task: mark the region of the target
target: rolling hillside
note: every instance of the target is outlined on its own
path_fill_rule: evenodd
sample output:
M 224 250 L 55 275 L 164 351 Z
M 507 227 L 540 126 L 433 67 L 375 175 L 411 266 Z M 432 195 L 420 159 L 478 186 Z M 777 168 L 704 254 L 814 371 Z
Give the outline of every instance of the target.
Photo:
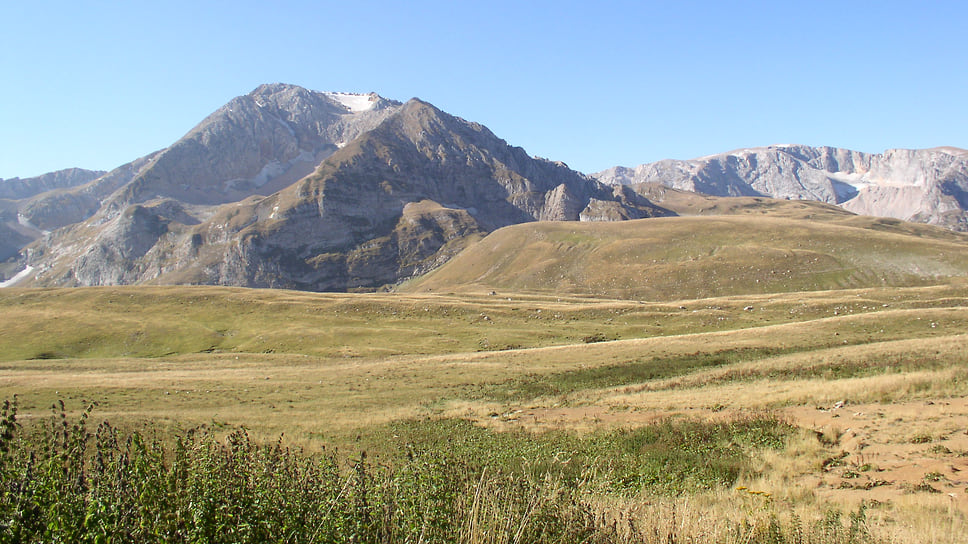
M 968 236 L 938 228 L 890 219 L 855 216 L 828 205 L 753 197 L 719 198 L 674 193 L 658 203 L 680 213 L 715 214 L 639 220 L 617 224 L 595 223 L 531 223 L 500 229 L 469 248 L 440 269 L 399 288 L 407 292 L 446 292 L 505 291 L 584 294 L 610 298 L 673 300 L 721 296 L 871 287 L 928 285 L 968 273 Z

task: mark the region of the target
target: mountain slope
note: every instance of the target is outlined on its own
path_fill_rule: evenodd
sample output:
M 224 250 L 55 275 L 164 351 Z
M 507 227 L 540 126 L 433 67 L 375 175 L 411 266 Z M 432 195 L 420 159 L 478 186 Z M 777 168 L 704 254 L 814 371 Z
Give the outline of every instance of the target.
M 101 221 L 109 220 L 125 207 L 158 198 L 169 198 L 193 206 L 189 211 L 200 218 L 207 214 L 206 206 L 236 201 L 252 195 L 267 195 L 290 184 L 309 173 L 341 145 L 377 124 L 400 104 L 374 94 L 364 95 L 313 92 L 294 85 L 268 84 L 236 98 L 209 116 L 171 146 L 121 166 L 86 183 L 60 187 L 57 191 L 32 195 L 19 206 L 23 220 L 41 230 L 49 231 L 82 221 L 101 210 Z
M 660 218 L 616 224 L 538 223 L 511 226 L 494 232 L 434 272 L 400 287 L 403 292 L 500 291 L 587 294 L 604 297 L 661 300 L 883 286 L 908 286 L 940 283 L 951 277 L 968 274 L 968 235 L 930 226 L 849 214 L 825 204 L 744 197 L 713 199 L 726 215 Z
M 2 262 L 16 255 L 23 247 L 44 235 L 45 230 L 50 230 L 51 224 L 33 212 L 35 202 L 48 201 L 56 204 L 59 216 L 72 213 L 72 202 L 66 202 L 57 196 L 90 182 L 105 174 L 105 172 L 72 168 L 23 179 L 18 178 L 0 179 L 0 274 L 6 274 L 6 268 Z M 52 228 L 63 225 L 58 224 Z M 84 219 L 80 217 L 74 220 Z
M 627 187 L 607 187 L 558 163 L 530 158 L 522 149 L 509 146 L 481 125 L 453 117 L 416 98 L 399 107 L 388 107 L 380 123 L 341 146 L 331 145 L 333 152 L 311 175 L 267 197 L 254 196 L 197 213 L 198 205 L 228 196 L 216 185 L 201 183 L 182 189 L 155 176 L 156 166 L 115 192 L 94 216 L 84 222 L 55 232 L 45 244 L 29 248 L 27 262 L 38 271 L 24 285 L 89 285 L 152 282 L 221 284 L 323 290 L 373 289 L 431 269 L 486 232 L 510 224 L 538 220 L 615 220 L 668 214 Z M 174 160 L 169 147 L 152 164 Z M 227 165 L 236 151 L 230 148 L 221 155 Z M 206 142 L 200 136 L 189 147 Z M 216 144 L 205 153 L 215 153 Z
M 348 141 L 375 126 L 399 107 L 399 103 L 387 100 L 375 95 L 352 95 L 315 92 L 294 85 L 271 84 L 260 86 L 249 94 L 235 98 L 205 119 L 182 138 L 153 159 L 150 167 L 136 177 L 108 201 L 108 210 L 157 198 L 171 198 L 184 203 L 209 205 L 237 201 L 252 195 L 268 195 L 311 173 L 322 160 Z M 348 107 L 346 97 L 358 98 L 355 110 Z
M 780 145 L 739 150 L 686 161 L 666 160 L 631 168 L 615 167 L 596 174 L 598 180 L 612 184 L 659 183 L 675 188 L 719 196 L 768 196 L 776 198 L 811 200 L 835 204 L 855 213 L 888 217 L 927 223 L 963 231 L 968 229 L 968 151 L 952 148 L 940 148 L 921 150 L 890 150 L 882 154 L 869 154 L 838 148 Z
M 30 178 L 18 178 L 4 179 L 0 178 L 0 199 L 19 200 L 31 197 L 47 191 L 72 187 L 86 183 L 106 173 L 102 171 L 94 171 L 77 168 L 72 168 L 53 172 Z

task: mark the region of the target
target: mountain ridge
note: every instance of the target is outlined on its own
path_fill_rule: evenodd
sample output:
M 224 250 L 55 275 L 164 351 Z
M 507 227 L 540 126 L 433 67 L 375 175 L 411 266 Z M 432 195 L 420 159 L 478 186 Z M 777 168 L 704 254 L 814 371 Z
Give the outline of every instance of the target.
M 24 285 L 96 285 L 130 283 L 198 283 L 323 290 L 376 289 L 435 267 L 470 241 L 504 225 L 537 220 L 615 220 L 668 214 L 630 189 L 608 187 L 559 163 L 530 157 L 523 149 L 508 145 L 484 126 L 452 116 L 417 98 L 404 103 L 385 101 L 376 95 L 352 95 L 349 107 L 325 94 L 285 85 L 267 85 L 224 105 L 171 147 L 148 159 L 129 181 L 105 198 L 98 211 L 82 222 L 63 227 L 27 249 L 25 263 L 36 270 Z M 213 154 L 230 163 L 238 152 L 247 157 L 256 146 L 252 133 L 265 137 L 266 162 L 289 160 L 313 145 L 325 156 L 311 173 L 266 195 L 234 190 L 244 184 L 226 185 L 218 163 L 203 172 L 195 186 L 179 188 L 177 170 Z M 220 152 L 227 137 L 215 129 L 231 127 L 234 112 L 268 130 L 232 132 L 243 140 Z M 266 112 L 273 103 L 285 105 L 290 118 L 282 118 L 278 111 Z M 177 167 L 163 168 L 167 159 Z
M 767 196 L 775 198 L 811 200 L 835 204 L 855 213 L 896 218 L 937 225 L 962 231 L 968 229 L 968 151 L 950 146 L 920 150 L 892 149 L 880 154 L 871 154 L 840 148 L 786 144 L 752 148 L 745 148 L 688 160 L 664 160 L 632 167 L 614 167 L 592 175 L 602 182 L 621 185 L 654 182 L 680 189 L 718 196 Z
M 0 199 L 19 200 L 32 197 L 44 192 L 77 186 L 93 180 L 107 173 L 106 171 L 90 170 L 75 167 L 46 173 L 37 176 L 25 178 L 16 177 L 7 179 L 0 178 Z
M 538 221 L 617 221 L 682 214 L 703 206 L 695 199 L 678 213 L 674 202 L 689 198 L 655 190 L 655 183 L 706 194 L 815 200 L 866 213 L 874 208 L 955 229 L 966 224 L 964 208 L 968 200 L 968 152 L 954 148 L 886 152 L 878 155 L 837 148 L 784 145 L 742 149 L 689 161 L 666 160 L 632 169 L 619 167 L 591 176 L 570 169 L 563 163 L 534 157 L 500 138 L 483 125 L 447 113 L 416 97 L 403 103 L 372 93 L 317 92 L 290 84 L 263 84 L 214 111 L 173 144 L 88 181 L 14 201 L 2 200 L 0 280 L 17 275 L 17 286 L 67 286 L 142 283 L 216 284 L 326 291 L 372 290 L 394 285 L 440 266 L 468 245 L 505 226 Z

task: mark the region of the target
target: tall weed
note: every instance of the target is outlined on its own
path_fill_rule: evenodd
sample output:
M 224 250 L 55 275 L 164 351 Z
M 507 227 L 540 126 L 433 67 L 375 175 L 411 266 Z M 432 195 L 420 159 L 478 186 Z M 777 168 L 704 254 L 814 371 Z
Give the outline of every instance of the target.
M 349 455 L 333 450 L 310 453 L 285 446 L 281 440 L 266 444 L 255 443 L 243 428 L 226 433 L 198 427 L 174 437 L 162 437 L 150 430 L 122 431 L 105 422 L 90 430 L 91 406 L 72 419 L 60 402 L 45 423 L 24 428 L 16 421 L 16 401 L 4 403 L 0 417 L 0 542 L 142 543 L 341 542 L 368 543 L 413 542 L 540 543 L 649 541 L 653 532 L 629 520 L 621 524 L 596 505 L 603 492 L 687 494 L 693 489 L 730 484 L 752 450 L 782 443 L 787 424 L 767 417 L 720 424 L 682 422 L 584 437 L 561 434 L 494 433 L 460 420 L 400 422 L 385 430 L 397 436 L 372 457 L 363 451 Z M 788 522 L 764 534 L 762 520 L 738 520 L 737 542 L 823 542 L 819 540 L 790 540 L 795 533 Z M 828 523 L 836 542 L 863 542 L 867 533 L 844 533 L 839 519 Z M 670 529 L 666 543 L 688 537 Z M 680 478 L 688 484 L 668 482 Z

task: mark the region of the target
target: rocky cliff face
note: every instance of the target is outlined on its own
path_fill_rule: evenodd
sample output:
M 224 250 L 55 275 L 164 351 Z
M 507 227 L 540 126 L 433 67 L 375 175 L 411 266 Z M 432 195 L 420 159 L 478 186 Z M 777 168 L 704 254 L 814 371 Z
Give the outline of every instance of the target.
M 101 202 L 99 209 L 85 221 L 61 228 L 25 250 L 22 264 L 34 267 L 24 285 L 89 285 L 151 282 L 218 284 L 322 290 L 375 289 L 436 267 L 480 235 L 505 225 L 536 220 L 616 220 L 667 214 L 627 188 L 610 188 L 561 164 L 533 158 L 519 148 L 512 147 L 479 124 L 453 117 L 416 98 L 402 105 L 371 95 L 318 94 L 298 87 L 270 85 L 230 102 L 173 146 L 125 170 L 131 177 Z
M 666 160 L 633 168 L 615 167 L 594 175 L 605 183 L 625 185 L 646 182 L 657 182 L 675 188 L 719 196 L 768 196 L 776 198 L 812 200 L 835 204 L 856 213 L 890 217 L 939 225 L 958 230 L 968 230 L 968 151 L 952 148 L 917 150 L 890 150 L 882 154 L 868 154 L 839 148 L 784 145 L 740 150 L 686 161 Z
M 72 168 L 25 179 L 15 178 L 4 180 L 0 178 L 0 261 L 6 260 L 16 255 L 23 247 L 44 235 L 47 230 L 84 219 L 96 210 L 98 203 L 89 201 L 76 201 L 62 197 L 73 189 L 84 185 L 105 174 L 105 172 Z M 52 204 L 48 209 L 55 217 L 49 222 L 44 213 L 34 214 L 38 202 L 48 202 Z M 62 222 L 62 218 L 72 215 L 72 219 Z

